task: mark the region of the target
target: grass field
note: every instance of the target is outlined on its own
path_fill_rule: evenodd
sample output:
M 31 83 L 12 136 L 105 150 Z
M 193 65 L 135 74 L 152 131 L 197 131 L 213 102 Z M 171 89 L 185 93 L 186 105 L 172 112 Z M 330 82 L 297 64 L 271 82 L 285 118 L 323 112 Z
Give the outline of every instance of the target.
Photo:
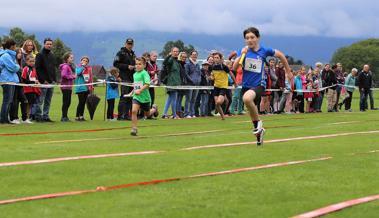
M 177 120 L 149 120 L 140 122 L 139 137 L 133 138 L 129 135 L 131 122 L 103 122 L 103 99 L 94 121 L 63 123 L 59 122 L 25 125 L 0 125 L 0 163 L 88 155 L 145 151 L 164 151 L 156 154 L 64 161 L 54 163 L 0 167 L 0 200 L 60 192 L 94 189 L 99 186 L 110 186 L 159 179 L 182 177 L 205 173 L 276 163 L 325 157 L 333 159 L 288 166 L 277 167 L 233 174 L 196 178 L 145 186 L 140 186 L 81 195 L 0 205 L 0 218 L 48 217 L 57 218 L 82 217 L 218 217 L 289 217 L 332 204 L 369 195 L 379 194 L 379 153 L 364 153 L 370 151 L 379 150 L 379 132 L 281 142 L 266 143 L 263 147 L 257 147 L 251 132 L 247 116 L 234 116 L 222 121 L 218 118 L 187 119 Z M 333 113 L 263 116 L 267 140 L 379 130 L 379 111 L 358 112 L 358 93 L 354 92 L 353 113 Z M 378 217 L 379 211 L 379 201 L 373 201 L 324 216 L 329 218 Z M 61 95 L 59 90 L 55 89 L 51 113 L 52 120 L 60 120 Z M 242 142 L 249 142 L 253 143 L 236 146 L 210 148 L 193 150 L 180 150 L 189 147 Z M 70 111 L 70 118 L 73 119 L 78 97 L 74 96 Z M 162 108 L 165 96 L 163 92 L 158 92 L 158 105 Z M 42 134 L 8 135 L 4 134 L 39 132 Z M 75 130 L 103 129 L 101 131 L 75 132 Z M 103 98 L 103 88 L 98 88 L 97 93 Z M 379 98 L 375 98 L 378 105 Z M 185 135 L 181 133 L 193 133 Z M 363 153 L 355 155 L 351 153 Z

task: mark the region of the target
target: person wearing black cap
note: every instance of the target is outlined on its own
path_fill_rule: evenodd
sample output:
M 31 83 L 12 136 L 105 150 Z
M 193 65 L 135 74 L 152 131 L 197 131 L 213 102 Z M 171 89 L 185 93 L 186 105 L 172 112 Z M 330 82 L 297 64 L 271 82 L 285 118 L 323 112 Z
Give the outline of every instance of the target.
M 125 46 L 121 48 L 119 52 L 117 53 L 113 63 L 113 66 L 119 69 L 120 73 L 119 74 L 122 81 L 128 83 L 133 83 L 133 75 L 135 71 L 135 60 L 136 56 L 133 50 L 134 41 L 132 38 L 128 38 L 125 43 Z M 120 99 L 118 107 L 118 120 L 130 120 L 130 113 L 132 105 L 131 98 L 123 97 L 132 91 L 132 87 L 126 86 L 121 86 L 121 92 Z

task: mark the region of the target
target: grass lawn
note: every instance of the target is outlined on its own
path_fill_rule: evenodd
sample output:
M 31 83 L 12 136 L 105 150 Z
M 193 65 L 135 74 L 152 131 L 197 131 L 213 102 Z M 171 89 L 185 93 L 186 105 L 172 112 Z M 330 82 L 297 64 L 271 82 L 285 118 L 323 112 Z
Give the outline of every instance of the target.
M 62 97 L 59 89 L 55 89 L 51 111 L 51 118 L 58 122 L 0 126 L 0 163 L 76 156 L 144 151 L 163 151 L 157 154 L 66 161 L 54 163 L 0 167 L 0 201 L 10 199 L 59 192 L 94 189 L 99 186 L 108 186 L 159 179 L 191 176 L 197 174 L 283 162 L 311 159 L 330 156 L 329 160 L 223 175 L 182 180 L 154 185 L 134 187 L 67 197 L 0 205 L 0 218 L 49 217 L 57 218 L 80 217 L 203 217 L 209 218 L 214 217 L 290 217 L 335 203 L 379 193 L 379 152 L 368 154 L 364 152 L 379 150 L 379 133 L 368 133 L 282 142 L 268 143 L 261 147 L 255 146 L 255 139 L 251 134 L 248 116 L 234 116 L 222 121 L 218 117 L 175 120 L 148 120 L 139 122 L 139 137 L 129 136 L 131 121 L 113 122 L 103 122 L 104 98 L 104 90 L 101 86 L 95 91 L 102 99 L 93 121 L 63 123 L 59 122 L 61 114 L 60 110 Z M 354 92 L 353 112 L 263 116 L 264 125 L 267 130 L 266 140 L 345 133 L 363 132 L 379 130 L 379 111 L 370 111 L 363 113 L 358 111 L 359 92 Z M 373 201 L 324 216 L 329 218 L 378 217 L 379 211 L 379 201 Z M 181 149 L 197 146 L 243 142 L 253 143 L 236 146 L 192 150 L 186 151 Z M 78 98 L 73 94 L 69 117 L 73 120 Z M 157 94 L 158 108 L 163 109 L 165 94 L 161 89 Z M 376 103 L 379 104 L 379 93 L 376 91 Z M 82 131 L 81 130 L 101 129 L 101 131 Z M 26 134 L 37 131 L 41 134 Z M 324 110 L 327 102 L 324 98 Z M 20 135 L 4 135 L 16 133 Z M 351 153 L 363 153 L 355 155 Z

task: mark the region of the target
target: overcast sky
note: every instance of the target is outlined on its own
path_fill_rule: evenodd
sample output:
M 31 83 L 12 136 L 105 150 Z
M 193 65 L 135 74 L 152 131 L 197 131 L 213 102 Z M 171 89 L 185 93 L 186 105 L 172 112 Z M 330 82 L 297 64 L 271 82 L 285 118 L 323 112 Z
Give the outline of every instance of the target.
M 245 27 L 252 26 L 258 27 L 263 34 L 274 35 L 301 36 L 305 35 L 343 37 L 379 37 L 379 3 L 374 0 L 293 0 L 200 0 L 108 0 L 104 1 L 98 0 L 18 0 L 16 1 L 2 1 L 0 13 L 0 27 L 20 27 L 29 31 L 52 31 L 57 32 L 80 31 L 126 31 L 145 30 L 168 32 L 184 32 L 214 34 L 228 34 L 233 33 L 240 34 Z

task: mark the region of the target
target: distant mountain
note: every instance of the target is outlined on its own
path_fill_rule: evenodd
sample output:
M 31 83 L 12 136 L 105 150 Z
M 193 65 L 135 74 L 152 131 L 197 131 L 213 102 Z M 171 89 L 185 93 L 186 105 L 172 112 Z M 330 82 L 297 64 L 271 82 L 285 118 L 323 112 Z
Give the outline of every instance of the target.
M 45 32 L 35 32 L 37 38 L 42 41 L 44 37 L 60 38 L 73 50 L 74 54 L 77 58 L 83 55 L 90 55 L 92 64 L 100 64 L 107 67 L 112 65 L 113 59 L 118 50 L 123 46 L 126 38 L 131 37 L 135 40 L 135 50 L 138 56 L 147 51 L 156 50 L 160 52 L 167 41 L 180 39 L 187 44 L 192 44 L 199 50 L 200 58 L 205 58 L 210 50 L 215 49 L 221 51 L 227 55 L 231 51 L 241 48 L 244 44 L 242 33 L 234 35 L 217 35 L 194 34 L 176 33 L 154 32 L 142 31 L 144 32 L 73 32 L 67 33 Z M 268 36 L 263 35 L 261 43 L 268 46 L 281 50 L 286 54 L 303 61 L 307 64 L 313 64 L 317 61 L 328 62 L 336 50 L 341 47 L 347 46 L 363 39 L 355 38 L 337 38 L 306 36 Z M 0 27 L 0 35 L 7 34 L 9 30 Z M 24 30 L 29 33 L 33 32 Z

